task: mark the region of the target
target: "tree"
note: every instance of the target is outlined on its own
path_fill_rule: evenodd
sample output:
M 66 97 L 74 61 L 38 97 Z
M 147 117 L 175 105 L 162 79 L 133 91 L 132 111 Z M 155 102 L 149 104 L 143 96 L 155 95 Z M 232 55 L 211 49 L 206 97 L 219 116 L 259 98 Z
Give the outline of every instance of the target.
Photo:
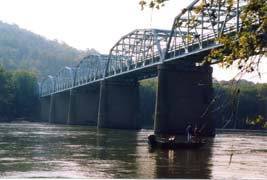
M 140 4 L 142 9 L 144 9 L 144 8 L 148 3 L 150 8 L 155 8 L 159 9 L 159 8 L 164 6 L 164 2 L 169 1 L 167 0 L 152 0 L 148 1 L 144 0 L 140 0 L 139 4 Z
M 29 118 L 33 117 L 37 112 L 38 92 L 37 76 L 34 72 L 19 70 L 21 71 L 11 71 L 5 70 L 0 64 L 0 121 L 11 121 L 15 119 L 20 117 Z
M 33 115 L 37 110 L 36 107 L 37 107 L 38 95 L 37 77 L 36 73 L 29 71 L 21 70 L 17 70 L 19 71 L 15 71 L 13 75 L 15 89 L 14 87 L 14 105 L 15 113 L 16 117 L 29 117 Z
M 13 105 L 14 95 L 13 93 L 14 89 L 14 85 L 12 77 L 12 74 L 4 69 L 0 63 L 0 119 L 6 120 L 10 119 L 13 113 Z

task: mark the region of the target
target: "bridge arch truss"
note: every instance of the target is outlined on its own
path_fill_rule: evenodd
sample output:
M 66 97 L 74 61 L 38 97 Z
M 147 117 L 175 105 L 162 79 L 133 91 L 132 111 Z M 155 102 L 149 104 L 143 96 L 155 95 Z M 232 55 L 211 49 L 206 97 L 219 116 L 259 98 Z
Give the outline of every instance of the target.
M 107 65 L 106 76 L 119 74 L 120 73 L 144 67 L 151 64 L 157 63 L 163 60 L 164 56 L 164 52 L 166 48 L 167 41 L 171 31 L 158 29 L 137 29 L 124 36 L 111 48 Z
M 57 75 L 55 77 L 55 92 L 58 92 L 63 91 L 63 90 L 72 88 L 74 84 L 74 72 L 73 68 L 69 67 L 65 66 L 67 67 L 65 67 L 59 71 Z
M 47 78 L 46 78 L 41 82 L 40 93 L 43 97 L 44 96 L 54 93 L 54 88 L 55 84 L 54 77 L 50 75 L 48 77 L 47 75 Z
M 93 54 L 95 55 L 90 55 L 83 58 L 77 66 L 75 74 L 75 81 L 74 86 L 79 86 L 98 80 L 103 78 L 104 76 L 105 69 L 108 58 L 108 56 L 107 55 Z
M 153 29 L 137 29 L 123 36 L 110 50 L 109 55 L 93 54 L 83 58 L 76 67 L 64 67 L 55 77 L 49 76 L 41 83 L 41 96 L 45 96 L 62 91 L 92 83 L 125 73 L 152 66 L 183 57 L 203 51 L 207 51 L 222 46 L 219 42 L 220 37 L 227 34 L 235 35 L 241 28 L 240 15 L 243 7 L 247 3 L 243 0 L 237 0 L 238 4 L 229 4 L 227 0 L 194 0 L 191 4 L 182 10 L 175 18 L 171 30 Z

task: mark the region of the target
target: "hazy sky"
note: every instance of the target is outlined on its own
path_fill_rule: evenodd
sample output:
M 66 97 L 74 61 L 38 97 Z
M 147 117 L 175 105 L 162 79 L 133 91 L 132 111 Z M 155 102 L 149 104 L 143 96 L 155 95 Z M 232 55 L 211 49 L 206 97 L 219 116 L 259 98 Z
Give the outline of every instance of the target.
M 179 14 L 181 9 L 185 7 L 193 1 L 191 0 L 172 0 L 166 3 L 166 6 L 159 11 L 148 9 L 142 11 L 138 3 L 140 0 L 0 0 L 0 20 L 9 23 L 14 23 L 20 26 L 20 27 L 41 35 L 49 39 L 55 39 L 66 42 L 68 44 L 76 48 L 81 49 L 93 48 L 102 53 L 108 53 L 111 47 L 124 35 L 136 29 L 151 28 L 171 29 L 174 17 Z M 228 80 L 233 77 L 236 72 L 221 70 L 215 67 L 214 76 L 219 80 L 224 79 Z M 267 64 L 266 62 L 262 71 L 264 73 L 262 82 L 267 83 Z M 256 80 L 249 78 L 256 75 L 248 75 L 247 80 Z

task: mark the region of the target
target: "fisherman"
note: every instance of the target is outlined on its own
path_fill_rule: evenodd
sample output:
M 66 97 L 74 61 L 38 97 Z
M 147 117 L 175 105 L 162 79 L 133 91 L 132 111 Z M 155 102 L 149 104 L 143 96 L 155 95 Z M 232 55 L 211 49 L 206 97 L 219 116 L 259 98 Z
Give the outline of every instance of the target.
M 187 131 L 187 141 L 190 142 L 191 142 L 192 135 L 193 131 L 193 128 L 191 124 L 189 124 L 186 129 Z

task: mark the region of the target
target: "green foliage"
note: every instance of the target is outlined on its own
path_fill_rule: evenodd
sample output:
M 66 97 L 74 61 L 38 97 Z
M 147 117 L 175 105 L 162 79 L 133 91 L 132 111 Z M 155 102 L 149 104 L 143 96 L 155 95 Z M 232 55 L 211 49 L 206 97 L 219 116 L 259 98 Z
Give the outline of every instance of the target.
M 30 71 L 21 70 L 19 71 L 15 71 L 13 75 L 15 88 L 14 91 L 14 103 L 16 112 L 15 113 L 16 116 L 26 117 L 33 113 L 34 112 L 36 112 L 36 107 L 38 99 L 38 87 L 36 75 L 35 73 Z
M 14 98 L 14 94 L 12 93 L 14 90 L 14 85 L 11 73 L 4 70 L 4 69 L 0 64 L 0 116 L 1 114 L 3 115 L 2 118 L 7 119 L 11 117 L 12 115 L 12 109 Z
M 167 0 L 151 0 L 147 2 L 146 0 L 140 0 L 139 3 L 141 7 L 142 11 L 143 10 L 145 6 L 149 5 L 149 8 L 154 8 L 161 9 L 159 8 L 164 6 L 164 2 L 169 1 Z
M 6 71 L 0 64 L 0 121 L 8 121 L 12 120 L 16 118 L 25 117 L 29 118 L 35 115 L 37 111 L 37 103 L 38 97 L 37 92 L 38 88 L 37 83 L 37 77 L 35 73 L 21 70 L 22 71 Z
M 267 129 L 267 120 L 264 120 L 264 117 L 260 115 L 258 116 L 254 119 L 248 119 L 246 122 L 247 124 L 253 126 L 251 127 L 255 127 Z
M 267 0 L 248 0 L 248 4 L 242 11 L 240 17 L 242 26 L 239 32 L 234 36 L 230 35 L 228 36 L 224 36 L 220 39 L 220 43 L 225 45 L 220 49 L 215 49 L 211 52 L 210 56 L 205 59 L 209 61 L 213 59 L 217 59 L 221 61 L 221 66 L 227 68 L 232 66 L 233 62 L 237 60 L 238 68 L 241 73 L 246 73 L 255 71 L 259 72 L 258 70 L 260 62 L 262 59 L 262 57 L 266 57 L 267 53 L 266 48 L 267 50 L 267 38 L 266 34 L 267 26 Z

